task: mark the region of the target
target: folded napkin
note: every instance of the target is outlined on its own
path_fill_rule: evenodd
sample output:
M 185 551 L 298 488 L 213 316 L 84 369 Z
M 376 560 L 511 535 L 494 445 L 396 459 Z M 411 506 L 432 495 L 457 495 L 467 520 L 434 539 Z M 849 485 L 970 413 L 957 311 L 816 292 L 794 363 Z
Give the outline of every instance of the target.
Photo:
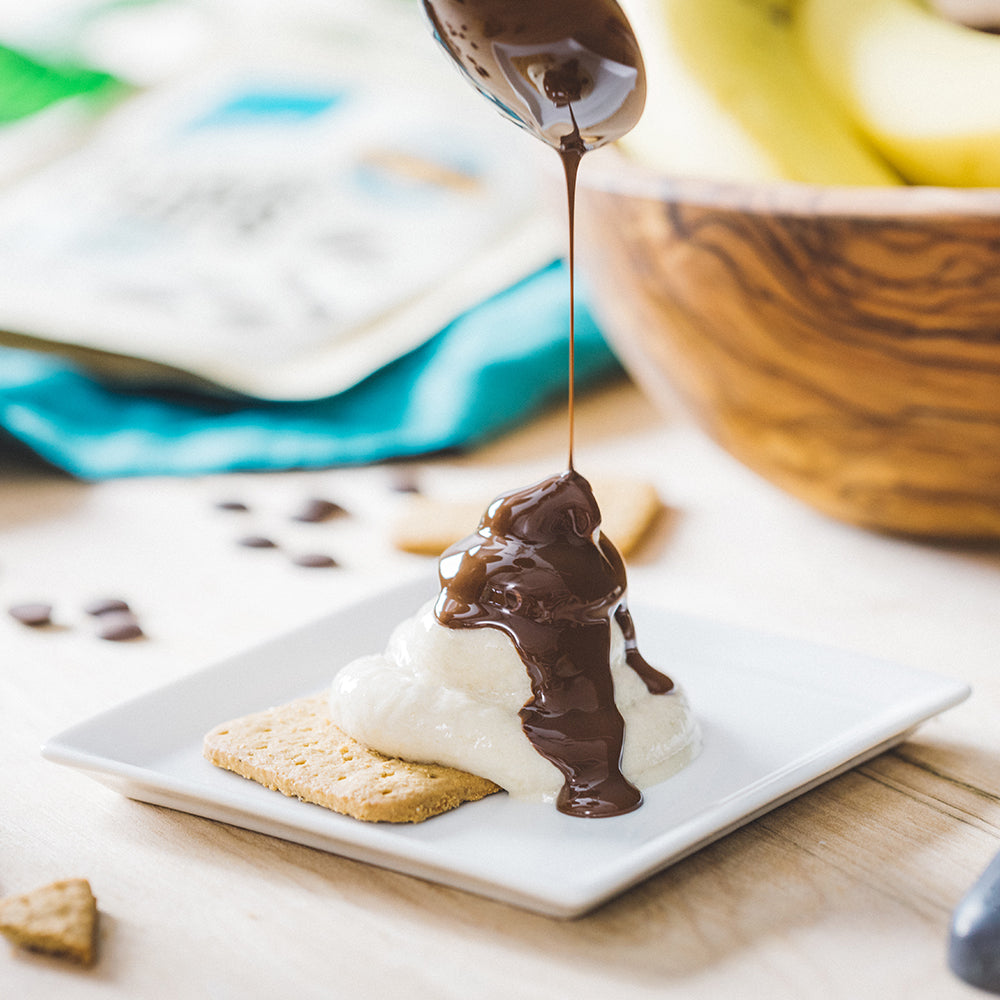
M 565 397 L 567 389 L 568 319 L 568 278 L 564 262 L 558 260 L 457 318 L 426 343 L 336 396 L 303 402 L 217 399 L 208 395 L 144 393 L 122 383 L 92 378 L 57 355 L 0 347 L 0 427 L 48 461 L 83 479 L 140 475 L 196 474 L 221 471 L 299 468 L 366 463 L 473 446 L 512 428 Z M 621 372 L 585 303 L 578 302 L 576 320 L 576 370 L 579 390 Z

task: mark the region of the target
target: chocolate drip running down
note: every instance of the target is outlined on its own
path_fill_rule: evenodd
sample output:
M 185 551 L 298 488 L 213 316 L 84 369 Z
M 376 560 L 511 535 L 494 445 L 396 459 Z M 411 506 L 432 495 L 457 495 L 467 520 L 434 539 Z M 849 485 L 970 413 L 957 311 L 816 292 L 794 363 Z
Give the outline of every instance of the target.
M 441 623 L 451 628 L 494 627 L 508 634 L 526 667 L 533 695 L 520 712 L 524 732 L 537 751 L 560 770 L 565 780 L 556 807 L 568 814 L 591 817 L 620 815 L 640 806 L 643 796 L 620 772 L 624 724 L 616 705 L 610 666 L 611 617 L 615 617 L 626 639 L 626 661 L 653 694 L 665 694 L 674 687 L 670 679 L 647 664 L 636 648 L 634 630 L 625 602 L 626 574 L 621 556 L 600 530 L 600 512 L 588 481 L 573 470 L 497 498 L 486 511 L 477 533 L 451 547 L 440 560 L 441 592 L 434 612 Z
M 453 628 L 494 627 L 507 633 L 530 675 L 532 696 L 519 712 L 524 732 L 537 751 L 557 767 L 565 778 L 556 806 L 567 814 L 592 817 L 621 815 L 639 807 L 643 796 L 620 772 L 625 725 L 615 702 L 610 662 L 611 618 L 616 620 L 625 638 L 626 661 L 653 694 L 667 694 L 674 684 L 641 658 L 626 601 L 626 573 L 620 554 L 600 531 L 600 511 L 588 482 L 575 471 L 573 458 L 575 300 L 574 227 L 577 172 L 584 154 L 627 133 L 640 117 L 645 99 L 645 77 L 638 45 L 623 12 L 614 0 L 422 0 L 436 37 L 471 83 L 506 116 L 555 149 L 563 162 L 568 202 L 570 295 L 568 472 L 495 499 L 482 520 L 478 532 L 449 549 L 440 561 L 441 592 L 434 612 L 441 624 Z

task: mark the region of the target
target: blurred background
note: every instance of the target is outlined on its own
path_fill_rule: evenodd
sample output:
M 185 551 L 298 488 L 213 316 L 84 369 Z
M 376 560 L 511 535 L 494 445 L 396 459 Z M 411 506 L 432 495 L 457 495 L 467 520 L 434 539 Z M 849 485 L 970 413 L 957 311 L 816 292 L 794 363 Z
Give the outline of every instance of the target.
M 415 0 L 252 0 L 48 0 L 30 7 L 0 3 L 0 454 L 23 449 L 83 479 L 360 464 L 475 447 L 564 402 L 569 317 L 565 218 L 556 157 L 491 111 L 439 53 Z M 837 518 L 885 530 L 960 538 L 1000 537 L 1000 415 L 995 387 L 1000 365 L 1000 41 L 996 0 L 705 0 L 625 0 L 647 62 L 647 110 L 621 148 L 594 153 L 581 173 L 581 278 L 575 363 L 580 392 L 630 373 L 656 404 L 678 397 L 713 439 L 764 477 Z
M 549 168 L 533 141 L 490 112 L 440 55 L 415 0 L 252 2 L 221 0 L 82 1 L 0 6 L 0 417 L 7 439 L 84 478 L 329 465 L 432 452 L 487 440 L 564 397 L 568 319 L 562 205 L 541 194 Z M 579 373 L 582 387 L 620 374 L 619 365 L 581 304 Z

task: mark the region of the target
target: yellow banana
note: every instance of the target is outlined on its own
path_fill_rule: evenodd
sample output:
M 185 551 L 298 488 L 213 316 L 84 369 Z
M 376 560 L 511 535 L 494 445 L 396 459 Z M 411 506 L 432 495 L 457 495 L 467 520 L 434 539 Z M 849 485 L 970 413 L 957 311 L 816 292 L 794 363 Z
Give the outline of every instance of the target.
M 1000 37 L 948 21 L 919 0 L 802 0 L 794 30 L 815 72 L 880 152 L 911 183 L 951 186 L 1000 186 Z
M 750 181 L 784 179 L 824 184 L 877 185 L 900 183 L 899 177 L 872 150 L 816 80 L 799 47 L 792 29 L 798 0 L 623 0 L 622 4 L 640 40 L 648 77 L 647 104 L 641 121 L 621 145 L 640 158 L 674 174 Z

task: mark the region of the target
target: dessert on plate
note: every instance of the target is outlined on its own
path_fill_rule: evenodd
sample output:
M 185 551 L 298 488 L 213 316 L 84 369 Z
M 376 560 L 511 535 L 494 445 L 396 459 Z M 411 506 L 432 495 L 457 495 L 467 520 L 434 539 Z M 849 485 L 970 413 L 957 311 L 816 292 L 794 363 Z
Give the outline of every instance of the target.
M 627 603 L 626 574 L 621 556 L 600 529 L 600 511 L 587 479 L 572 470 L 498 497 L 487 509 L 476 532 L 450 547 L 439 560 L 440 594 L 395 629 L 385 650 L 348 663 L 336 673 L 328 692 L 217 726 L 205 739 L 207 759 L 279 791 L 366 820 L 417 821 L 501 789 L 515 797 L 548 801 L 567 814 L 590 817 L 621 815 L 641 805 L 641 789 L 669 777 L 693 758 L 699 746 L 698 728 L 680 687 L 642 658 Z

